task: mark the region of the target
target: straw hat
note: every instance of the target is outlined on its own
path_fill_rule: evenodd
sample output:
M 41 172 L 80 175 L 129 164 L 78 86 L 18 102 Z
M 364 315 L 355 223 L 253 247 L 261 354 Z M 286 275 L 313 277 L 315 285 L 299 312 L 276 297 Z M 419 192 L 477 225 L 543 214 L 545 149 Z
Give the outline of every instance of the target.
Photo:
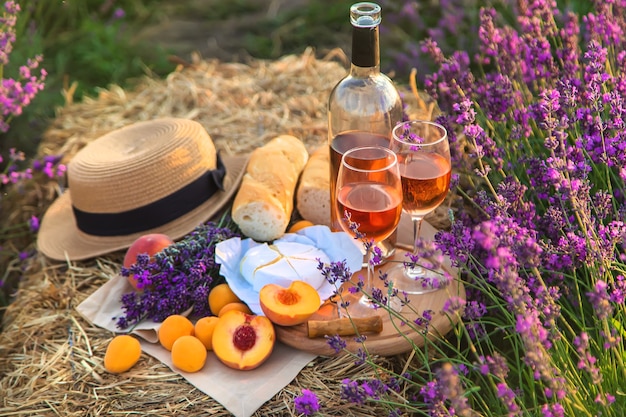
M 213 217 L 229 201 L 236 191 L 245 170 L 247 157 L 218 156 L 215 146 L 206 130 L 198 122 L 182 119 L 164 118 L 151 121 L 135 123 L 102 136 L 81 149 L 68 164 L 67 175 L 69 188 L 47 210 L 42 219 L 37 242 L 40 252 L 53 259 L 81 260 L 127 248 L 140 236 L 149 233 L 163 233 L 174 239 L 181 238 L 197 226 Z

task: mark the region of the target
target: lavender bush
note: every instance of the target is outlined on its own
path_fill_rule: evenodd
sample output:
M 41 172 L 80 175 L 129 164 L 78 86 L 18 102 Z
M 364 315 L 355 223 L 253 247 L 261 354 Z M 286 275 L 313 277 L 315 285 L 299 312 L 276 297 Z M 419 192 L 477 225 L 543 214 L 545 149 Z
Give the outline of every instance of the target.
M 22 114 L 23 109 L 30 104 L 35 95 L 44 88 L 44 83 L 47 73 L 44 68 L 39 68 L 42 58 L 40 55 L 28 60 L 26 64 L 19 67 L 19 75 L 18 79 L 4 78 L 4 67 L 9 64 L 10 56 L 13 49 L 13 45 L 16 40 L 15 27 L 20 8 L 19 4 L 11 0 L 4 3 L 4 10 L 0 19 L 0 78 L 1 82 L 0 89 L 0 134 L 8 131 L 11 119 Z
M 16 193 L 25 193 L 29 185 L 42 178 L 62 178 L 66 167 L 61 163 L 59 157 L 46 157 L 40 160 L 27 161 L 26 155 L 12 147 L 5 156 L 0 153 L 0 187 L 0 272 L 0 307 L 5 306 L 10 300 L 11 293 L 16 284 L 16 279 L 12 277 L 11 271 L 20 271 L 19 265 L 30 254 L 17 245 L 19 238 L 38 230 L 39 220 L 34 214 L 27 219 L 9 217 L 10 209 L 6 202 L 15 200 L 11 197 Z M 16 37 L 15 27 L 20 7 L 15 1 L 6 1 L 3 5 L 0 17 L 0 134 L 8 131 L 12 120 L 22 114 L 23 110 L 44 87 L 44 81 L 47 75 L 45 69 L 40 68 L 41 56 L 29 59 L 25 65 L 19 66 L 18 78 L 5 78 L 3 69 L 10 64 L 10 57 Z
M 389 410 L 389 415 L 464 416 L 623 416 L 626 411 L 626 354 L 624 340 L 626 333 L 626 224 L 626 130 L 624 125 L 626 90 L 626 0 L 595 0 L 593 11 L 582 16 L 558 11 L 554 0 L 517 1 L 515 25 L 508 25 L 494 9 L 481 8 L 477 54 L 460 51 L 445 57 L 435 40 L 426 40 L 422 46 L 439 68 L 424 79 L 426 87 L 445 112 L 438 121 L 448 127 L 457 171 L 463 180 L 456 191 L 464 197 L 465 207 L 457 212 L 450 230 L 438 232 L 433 245 L 452 260 L 467 291 L 466 299 L 451 297 L 443 313 L 463 320 L 449 335 L 438 335 L 428 325 L 429 311 L 409 325 L 422 332 L 433 332 L 438 339 L 414 350 L 415 357 L 406 371 L 383 370 L 387 380 L 344 381 L 341 397 L 353 403 L 377 402 Z M 310 391 L 294 404 L 297 411 L 308 416 L 317 410 Z M 346 275 L 340 265 L 329 265 L 326 270 L 331 277 Z M 354 355 L 356 360 L 376 364 L 363 352 Z M 329 341 L 339 351 L 346 345 L 336 337 Z

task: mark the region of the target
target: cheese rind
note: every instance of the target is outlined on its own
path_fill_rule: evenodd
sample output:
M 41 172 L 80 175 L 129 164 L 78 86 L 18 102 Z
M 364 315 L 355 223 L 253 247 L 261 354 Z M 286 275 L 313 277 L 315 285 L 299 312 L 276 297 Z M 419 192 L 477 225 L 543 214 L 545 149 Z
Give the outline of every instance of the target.
M 287 287 L 292 281 L 297 280 L 307 282 L 316 289 L 321 287 L 325 280 L 318 268 L 319 262 L 329 263 L 330 259 L 325 252 L 313 246 L 295 242 L 276 242 L 272 244 L 260 244 L 249 249 L 242 258 L 240 265 L 241 276 L 252 286 L 253 291 L 258 291 L 267 284 L 276 284 Z

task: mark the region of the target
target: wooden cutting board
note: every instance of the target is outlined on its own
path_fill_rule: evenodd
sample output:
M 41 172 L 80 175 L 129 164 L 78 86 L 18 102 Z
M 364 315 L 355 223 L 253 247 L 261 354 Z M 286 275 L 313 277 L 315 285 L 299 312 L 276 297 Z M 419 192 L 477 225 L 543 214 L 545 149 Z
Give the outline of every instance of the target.
M 382 331 L 378 333 L 368 333 L 364 344 L 370 354 L 388 356 L 403 353 L 424 345 L 426 337 L 434 339 L 449 332 L 458 322 L 458 317 L 450 317 L 442 312 L 445 303 L 452 297 L 460 297 L 465 300 L 465 290 L 463 284 L 455 279 L 444 289 L 421 295 L 411 295 L 409 305 L 403 307 L 398 317 L 387 311 L 381 309 L 377 310 L 382 320 Z M 300 325 L 287 327 L 281 326 L 275 326 L 278 340 L 285 344 L 298 349 L 319 355 L 328 356 L 336 355 L 335 351 L 328 345 L 325 337 L 309 338 L 307 322 Z M 398 247 L 394 256 L 394 260 L 401 261 L 405 260 L 406 249 L 409 249 L 407 243 L 412 240 L 412 225 L 409 219 L 403 215 L 398 230 Z M 411 322 L 420 317 L 425 310 L 433 310 L 429 331 L 425 334 L 417 329 L 412 328 L 403 322 L 402 318 Z M 309 320 L 329 320 L 338 318 L 335 304 L 327 303 Z M 354 353 L 364 346 L 359 342 L 355 341 L 355 336 L 344 336 L 343 340 L 347 343 L 347 348 Z M 422 229 L 422 238 L 432 238 L 437 231 L 429 224 L 424 222 Z M 385 269 L 397 266 L 396 262 L 389 262 L 379 268 Z M 359 274 L 366 274 L 366 269 L 354 273 L 352 278 L 355 282 Z M 448 263 L 445 268 L 456 278 L 456 272 Z M 381 281 L 377 277 L 379 272 L 375 271 L 374 280 L 376 285 L 382 285 Z

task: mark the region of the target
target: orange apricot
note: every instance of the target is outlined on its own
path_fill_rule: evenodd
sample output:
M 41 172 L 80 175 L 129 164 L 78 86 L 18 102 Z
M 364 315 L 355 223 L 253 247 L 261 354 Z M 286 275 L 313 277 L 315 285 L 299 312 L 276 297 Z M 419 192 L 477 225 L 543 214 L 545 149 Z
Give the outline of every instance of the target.
M 207 357 L 207 350 L 205 346 L 197 337 L 189 335 L 185 335 L 178 338 L 174 343 L 171 350 L 171 357 L 173 365 L 182 371 L 191 373 L 200 371 L 205 365 Z
M 277 284 L 268 284 L 262 287 L 259 293 L 260 306 L 263 312 L 273 323 L 284 326 L 291 326 L 303 323 L 319 309 L 321 302 L 320 296 L 316 289 L 306 282 L 297 280 L 292 282 L 287 288 Z
M 220 310 L 218 314 L 219 318 L 227 312 L 233 310 L 237 310 L 243 312 L 247 314 L 252 314 L 252 312 L 248 306 L 245 303 L 241 302 L 232 302 L 223 306 Z
M 179 337 L 186 335 L 194 335 L 194 325 L 187 317 L 175 314 L 167 317 L 162 323 L 158 331 L 158 338 L 161 345 L 170 352 L 174 343 Z
M 294 233 L 307 227 L 313 226 L 315 224 L 310 221 L 306 220 L 299 220 L 289 227 L 288 232 L 290 233 Z
M 214 316 L 208 316 L 199 319 L 196 323 L 194 329 L 194 333 L 197 338 L 202 342 L 208 351 L 212 351 L 212 338 L 214 330 L 218 320 L 218 317 Z
M 104 358 L 104 366 L 107 371 L 111 373 L 121 373 L 126 371 L 133 367 L 139 360 L 141 353 L 141 347 L 140 343 L 135 337 L 128 335 L 116 335 L 109 343 L 106 350 Z
M 242 302 L 236 294 L 235 294 L 227 283 L 223 283 L 217 285 L 209 292 L 208 299 L 209 306 L 212 313 L 217 316 L 222 307 L 229 303 L 236 302 Z
M 275 342 L 275 332 L 272 322 L 266 317 L 247 314 L 233 309 L 220 317 L 213 333 L 213 350 L 217 358 L 228 367 L 241 370 L 249 370 L 257 368 L 271 355 Z

